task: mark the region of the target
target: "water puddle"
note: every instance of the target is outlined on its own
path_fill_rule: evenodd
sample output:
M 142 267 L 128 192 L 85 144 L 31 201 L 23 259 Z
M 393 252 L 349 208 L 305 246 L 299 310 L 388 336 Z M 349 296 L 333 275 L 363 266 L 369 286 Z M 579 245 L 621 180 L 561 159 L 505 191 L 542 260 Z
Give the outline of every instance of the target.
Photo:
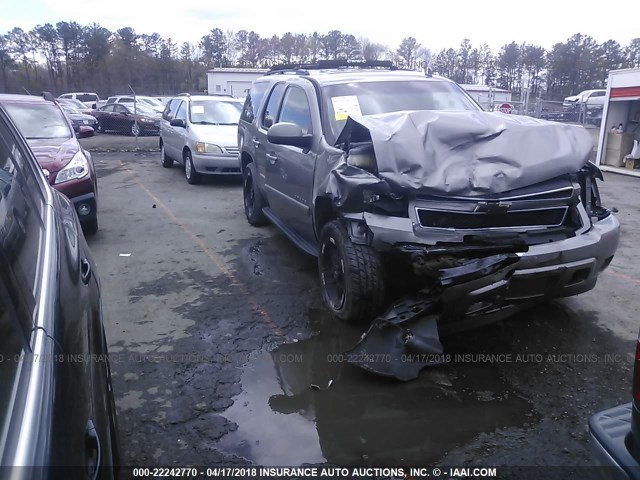
M 373 376 L 343 361 L 341 354 L 357 341 L 364 327 L 351 327 L 335 321 L 322 312 L 314 311 L 309 314 L 313 329 L 319 333 L 306 340 L 285 344 L 273 351 L 256 356 L 245 366 L 241 381 L 243 390 L 234 400 L 234 404 L 225 411 L 224 416 L 238 425 L 238 429 L 222 438 L 217 445 L 218 449 L 241 456 L 261 465 L 296 465 L 328 462 L 346 466 L 367 464 L 390 465 L 415 465 L 435 461 L 451 449 L 473 439 L 477 434 L 505 427 L 522 425 L 531 419 L 532 406 L 502 379 L 497 366 L 487 364 L 462 364 L 426 369 L 416 381 L 404 383 Z

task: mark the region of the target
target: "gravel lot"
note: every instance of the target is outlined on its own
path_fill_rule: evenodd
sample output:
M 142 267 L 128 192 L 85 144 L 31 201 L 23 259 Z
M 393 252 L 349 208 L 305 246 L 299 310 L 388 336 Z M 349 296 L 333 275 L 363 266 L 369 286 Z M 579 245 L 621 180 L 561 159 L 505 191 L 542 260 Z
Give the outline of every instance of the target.
M 315 260 L 300 252 L 273 227 L 253 228 L 244 219 L 240 179 L 210 177 L 200 186 L 187 185 L 182 168 L 162 169 L 157 152 L 102 152 L 109 149 L 130 150 L 135 139 L 103 135 L 82 141 L 91 150 L 99 174 L 99 233 L 88 239 L 99 268 L 125 465 L 221 465 L 253 463 L 263 465 L 335 464 L 342 465 L 537 465 L 590 466 L 587 419 L 595 412 L 630 400 L 631 368 L 638 328 L 640 269 L 637 262 L 640 192 L 636 179 L 608 173 L 602 188 L 605 205 L 618 208 L 623 230 L 622 242 L 610 268 L 603 273 L 595 290 L 579 296 L 542 305 L 500 324 L 442 339 L 447 352 L 455 358 L 449 365 L 424 371 L 418 380 L 404 384 L 380 379 L 334 359 L 356 341 L 364 329 L 339 324 L 324 313 L 319 295 Z M 146 137 L 150 149 L 157 146 L 157 137 Z

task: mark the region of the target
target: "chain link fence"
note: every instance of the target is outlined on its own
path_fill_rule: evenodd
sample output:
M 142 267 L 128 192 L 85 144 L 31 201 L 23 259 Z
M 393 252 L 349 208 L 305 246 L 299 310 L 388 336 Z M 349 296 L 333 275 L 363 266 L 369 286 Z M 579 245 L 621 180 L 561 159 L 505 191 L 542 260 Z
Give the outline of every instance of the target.
M 588 128 L 599 128 L 602 120 L 603 105 L 594 103 L 584 103 L 566 104 L 561 101 L 553 101 L 538 99 L 531 101 L 481 102 L 481 106 L 488 111 L 498 111 L 503 113 L 519 115 L 524 115 L 547 120 L 561 122 L 581 124 Z

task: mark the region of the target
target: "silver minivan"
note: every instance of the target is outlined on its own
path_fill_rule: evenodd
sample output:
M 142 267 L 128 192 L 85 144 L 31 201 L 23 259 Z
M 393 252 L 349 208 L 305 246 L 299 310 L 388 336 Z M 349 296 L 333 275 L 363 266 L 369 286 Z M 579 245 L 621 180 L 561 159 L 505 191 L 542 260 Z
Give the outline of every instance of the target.
M 237 136 L 238 123 L 243 105 L 242 101 L 228 96 L 180 94 L 172 99 L 166 106 L 160 124 L 160 145 L 162 166 L 166 168 L 172 168 L 174 161 L 184 165 L 187 181 L 191 184 L 198 184 L 204 174 L 239 174 Z

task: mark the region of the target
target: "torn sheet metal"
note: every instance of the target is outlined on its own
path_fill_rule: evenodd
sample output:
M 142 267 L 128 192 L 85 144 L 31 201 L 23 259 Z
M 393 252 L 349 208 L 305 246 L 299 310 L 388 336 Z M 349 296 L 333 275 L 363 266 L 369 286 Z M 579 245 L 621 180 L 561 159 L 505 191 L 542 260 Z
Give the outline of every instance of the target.
M 500 283 L 513 272 L 520 258 L 517 254 L 509 253 L 474 259 L 460 266 L 440 270 L 439 285 L 427 291 L 421 291 L 415 296 L 407 297 L 397 302 L 381 316 L 374 320 L 368 331 L 362 337 L 358 344 L 345 354 L 349 362 L 372 373 L 405 381 L 415 379 L 423 368 L 444 363 L 443 347 L 439 340 L 438 321 L 449 313 L 451 304 L 455 304 L 466 291 L 457 295 L 446 295 L 457 287 L 464 285 L 471 285 L 478 290 L 489 290 L 493 284 Z
M 358 197 L 358 190 L 365 188 L 375 191 L 408 192 L 436 195 L 476 196 L 510 191 L 579 171 L 588 161 L 593 147 L 591 137 L 583 127 L 546 121 L 528 117 L 475 111 L 409 111 L 359 117 L 349 117 L 336 144 L 348 152 L 350 144 L 372 141 L 378 170 L 370 171 L 347 164 L 347 154 L 337 153 L 316 171 L 316 194 L 331 197 L 337 205 L 347 205 L 346 211 L 354 210 L 349 198 Z

